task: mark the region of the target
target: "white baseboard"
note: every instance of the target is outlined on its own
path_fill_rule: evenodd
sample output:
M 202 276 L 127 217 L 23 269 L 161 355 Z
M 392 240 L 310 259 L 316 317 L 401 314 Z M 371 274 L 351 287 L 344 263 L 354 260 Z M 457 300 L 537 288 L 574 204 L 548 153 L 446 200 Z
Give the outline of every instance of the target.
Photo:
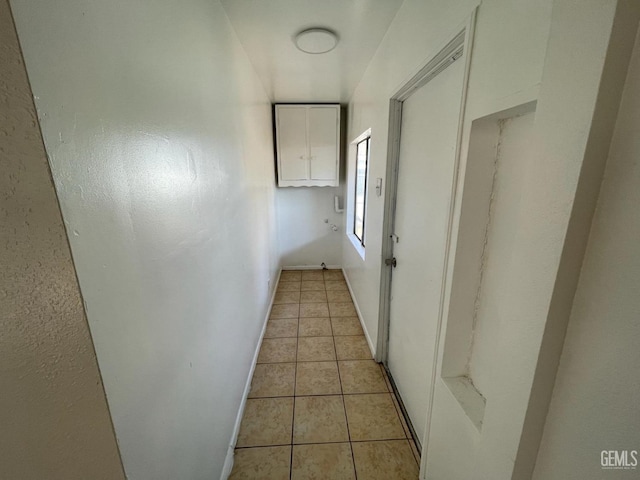
M 220 479 L 227 480 L 231 473 L 233 467 L 235 446 L 237 442 L 238 435 L 248 396 L 251 387 L 251 383 L 256 366 L 259 353 L 263 338 L 265 333 L 268 320 L 274 302 L 280 275 L 282 270 L 280 270 L 276 279 L 270 301 L 259 338 L 257 343 L 248 377 L 246 381 L 241 402 L 236 419 L 230 443 L 223 467 Z
M 295 266 L 284 266 L 283 265 L 282 270 L 318 270 L 322 269 L 322 266 L 318 265 L 307 265 L 297 266 L 293 265 Z M 337 265 L 327 265 L 326 268 L 329 269 L 342 269 L 341 266 Z
M 376 358 L 376 348 L 375 348 L 363 319 L 363 316 L 360 309 L 358 304 L 348 277 L 346 271 L 342 268 L 341 268 L 350 294 L 354 304 L 356 312 L 364 332 L 365 337 L 369 346 L 371 352 L 374 359 Z

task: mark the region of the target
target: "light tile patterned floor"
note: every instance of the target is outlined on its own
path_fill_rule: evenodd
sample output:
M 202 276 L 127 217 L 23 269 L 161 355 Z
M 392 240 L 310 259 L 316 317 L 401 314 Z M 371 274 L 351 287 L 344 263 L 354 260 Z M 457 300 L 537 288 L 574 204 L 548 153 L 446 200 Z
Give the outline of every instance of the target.
M 341 271 L 337 270 L 283 271 L 280 280 L 259 356 L 237 443 L 234 466 L 230 479 L 273 480 L 329 479 L 334 480 L 416 480 L 418 476 L 418 453 L 382 367 L 373 360 Z

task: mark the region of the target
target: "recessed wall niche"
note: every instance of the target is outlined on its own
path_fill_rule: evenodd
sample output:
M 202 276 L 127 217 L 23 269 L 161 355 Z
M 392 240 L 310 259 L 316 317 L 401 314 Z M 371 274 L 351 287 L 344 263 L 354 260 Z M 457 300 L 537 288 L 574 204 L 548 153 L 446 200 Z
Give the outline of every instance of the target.
M 497 346 L 502 340 L 500 326 L 510 320 L 501 316 L 502 306 L 508 301 L 508 282 L 512 281 L 510 274 L 511 251 L 515 232 L 523 219 L 520 210 L 520 195 L 526 178 L 529 147 L 534 122 L 536 102 L 531 102 L 472 121 L 469 145 L 452 282 L 451 296 L 443 356 L 442 377 L 449 390 L 471 422 L 480 432 L 486 403 L 491 401 L 496 362 L 503 361 Z

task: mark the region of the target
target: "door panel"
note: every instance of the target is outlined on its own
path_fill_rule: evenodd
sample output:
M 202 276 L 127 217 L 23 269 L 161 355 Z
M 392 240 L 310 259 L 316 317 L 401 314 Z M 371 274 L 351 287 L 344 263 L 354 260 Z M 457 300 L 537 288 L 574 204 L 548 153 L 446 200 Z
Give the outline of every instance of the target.
M 393 250 L 398 263 L 392 274 L 388 354 L 387 363 L 419 441 L 424 438 L 434 358 L 437 326 L 455 159 L 455 155 L 464 69 L 464 61 L 459 59 L 403 102 L 400 153 L 394 232 L 398 238 Z
M 289 107 L 278 109 L 278 118 L 279 126 L 278 131 L 279 151 L 280 155 L 279 164 L 281 171 L 281 179 L 286 181 L 297 180 L 304 180 L 308 178 L 307 173 L 307 130 L 306 107 Z
M 310 107 L 309 112 L 310 160 L 310 175 L 312 180 L 333 180 L 337 174 L 336 163 L 337 154 L 336 149 L 336 145 L 338 145 L 337 112 L 337 108 Z

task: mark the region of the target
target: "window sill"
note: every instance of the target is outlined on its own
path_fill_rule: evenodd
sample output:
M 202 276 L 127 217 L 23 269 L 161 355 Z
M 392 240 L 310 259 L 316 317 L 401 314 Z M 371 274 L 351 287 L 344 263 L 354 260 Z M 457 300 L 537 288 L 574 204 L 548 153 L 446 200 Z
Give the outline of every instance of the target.
M 352 233 L 347 233 L 347 237 L 348 237 L 352 245 L 364 262 L 365 259 L 365 249 L 360 242 L 360 240 Z

